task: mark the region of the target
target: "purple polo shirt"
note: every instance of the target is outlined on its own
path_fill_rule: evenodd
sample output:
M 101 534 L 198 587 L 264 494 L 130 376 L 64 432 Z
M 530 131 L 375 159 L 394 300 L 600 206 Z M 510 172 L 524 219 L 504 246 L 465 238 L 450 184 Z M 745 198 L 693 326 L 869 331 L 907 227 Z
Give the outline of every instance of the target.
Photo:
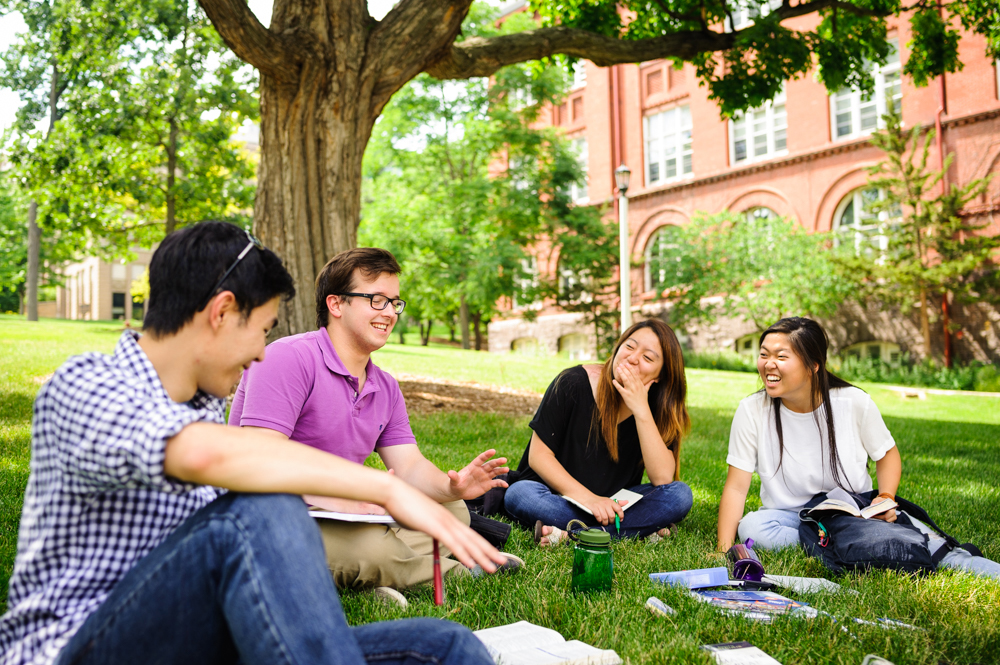
M 255 362 L 244 373 L 230 409 L 228 425 L 264 427 L 283 433 L 291 439 L 334 454 L 361 464 L 376 447 L 416 443 L 409 422 L 402 393 L 396 380 L 369 361 L 367 365 L 367 379 L 361 393 L 357 394 L 358 380 L 347 371 L 337 354 L 326 330 L 319 330 L 283 338 L 268 345 L 263 362 Z

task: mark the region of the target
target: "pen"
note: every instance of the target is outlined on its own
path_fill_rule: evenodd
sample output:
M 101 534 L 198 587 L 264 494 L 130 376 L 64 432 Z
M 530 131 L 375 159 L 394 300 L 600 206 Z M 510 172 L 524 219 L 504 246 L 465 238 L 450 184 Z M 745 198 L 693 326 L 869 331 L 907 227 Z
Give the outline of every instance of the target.
M 443 583 L 440 562 L 439 547 L 438 542 L 435 538 L 433 541 L 433 575 L 434 597 L 434 604 L 439 606 L 444 604 L 444 598 Z
M 620 532 L 621 520 L 618 514 L 616 512 L 615 517 L 615 522 L 616 530 Z M 617 505 L 618 501 L 617 499 L 613 499 L 613 500 Z

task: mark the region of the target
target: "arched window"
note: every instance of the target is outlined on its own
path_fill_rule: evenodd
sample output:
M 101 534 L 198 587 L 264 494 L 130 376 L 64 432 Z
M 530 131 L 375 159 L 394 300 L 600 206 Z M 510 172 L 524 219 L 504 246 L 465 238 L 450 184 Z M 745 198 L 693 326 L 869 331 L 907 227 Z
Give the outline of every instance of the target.
M 592 360 L 592 356 L 588 336 L 580 333 L 573 333 L 560 337 L 558 341 L 559 353 L 565 356 L 570 360 Z
M 681 242 L 681 228 L 673 225 L 666 225 L 657 230 L 653 235 L 647 245 L 645 260 L 646 267 L 645 274 L 645 291 L 653 290 L 660 292 L 667 288 L 678 285 L 680 277 L 679 270 L 679 263 L 682 255 Z
M 888 238 L 885 234 L 886 230 L 901 220 L 902 215 L 898 205 L 887 205 L 886 200 L 886 192 L 879 188 L 862 188 L 851 192 L 841 201 L 834 216 L 833 229 L 835 233 L 835 242 L 852 242 L 857 253 L 872 251 L 884 254 L 888 247 Z
M 521 355 L 537 356 L 541 354 L 541 347 L 537 338 L 531 337 L 521 337 L 512 341 L 511 346 L 512 352 Z
M 760 206 L 747 210 L 744 215 L 748 221 L 762 220 L 776 218 L 778 217 L 777 213 L 768 207 Z

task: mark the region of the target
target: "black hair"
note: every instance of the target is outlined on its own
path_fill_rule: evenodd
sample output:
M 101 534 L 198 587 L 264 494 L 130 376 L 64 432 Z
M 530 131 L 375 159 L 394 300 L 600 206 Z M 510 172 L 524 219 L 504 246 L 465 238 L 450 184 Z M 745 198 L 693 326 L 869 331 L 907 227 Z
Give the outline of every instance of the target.
M 811 372 L 811 403 L 817 426 L 821 432 L 818 405 L 822 406 L 827 427 L 829 443 L 829 462 L 834 480 L 843 489 L 842 472 L 846 475 L 838 453 L 832 409 L 830 403 L 830 388 L 853 387 L 850 383 L 829 372 L 826 367 L 829 342 L 826 332 L 816 321 L 802 317 L 790 317 L 779 320 L 762 333 L 759 339 L 759 346 L 763 345 L 766 336 L 773 333 L 783 333 L 787 336 L 793 351 Z M 781 398 L 773 398 L 772 402 L 779 447 L 779 470 L 782 462 L 784 449 L 782 427 L 780 414 Z M 815 403 L 818 395 L 820 399 L 820 404 Z M 810 370 L 816 366 L 815 372 Z
M 175 232 L 166 237 L 153 255 L 149 268 L 149 305 L 143 324 L 144 330 L 156 337 L 168 336 L 176 333 L 194 318 L 195 314 L 205 308 L 215 294 L 210 291 L 250 242 L 245 231 L 234 224 L 216 221 L 206 221 Z M 232 292 L 244 318 L 248 318 L 253 310 L 279 296 L 287 300 L 293 297 L 295 292 L 293 280 L 276 254 L 270 250 L 254 247 L 240 260 L 218 288 Z

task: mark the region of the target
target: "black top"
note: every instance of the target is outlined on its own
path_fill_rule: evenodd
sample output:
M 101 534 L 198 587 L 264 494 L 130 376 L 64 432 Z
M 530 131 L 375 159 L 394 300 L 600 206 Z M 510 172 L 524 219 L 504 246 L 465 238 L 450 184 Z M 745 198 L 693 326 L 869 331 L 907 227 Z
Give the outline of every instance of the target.
M 581 365 L 563 371 L 549 386 L 529 426 L 553 453 L 559 462 L 571 476 L 596 495 L 607 497 L 624 488 L 641 484 L 644 467 L 635 419 L 631 416 L 618 425 L 618 463 L 612 461 L 602 434 L 598 430 L 591 431 L 591 424 L 596 404 L 587 371 Z M 519 480 L 532 480 L 545 483 L 529 465 L 530 442 L 521 458 L 517 471 Z

